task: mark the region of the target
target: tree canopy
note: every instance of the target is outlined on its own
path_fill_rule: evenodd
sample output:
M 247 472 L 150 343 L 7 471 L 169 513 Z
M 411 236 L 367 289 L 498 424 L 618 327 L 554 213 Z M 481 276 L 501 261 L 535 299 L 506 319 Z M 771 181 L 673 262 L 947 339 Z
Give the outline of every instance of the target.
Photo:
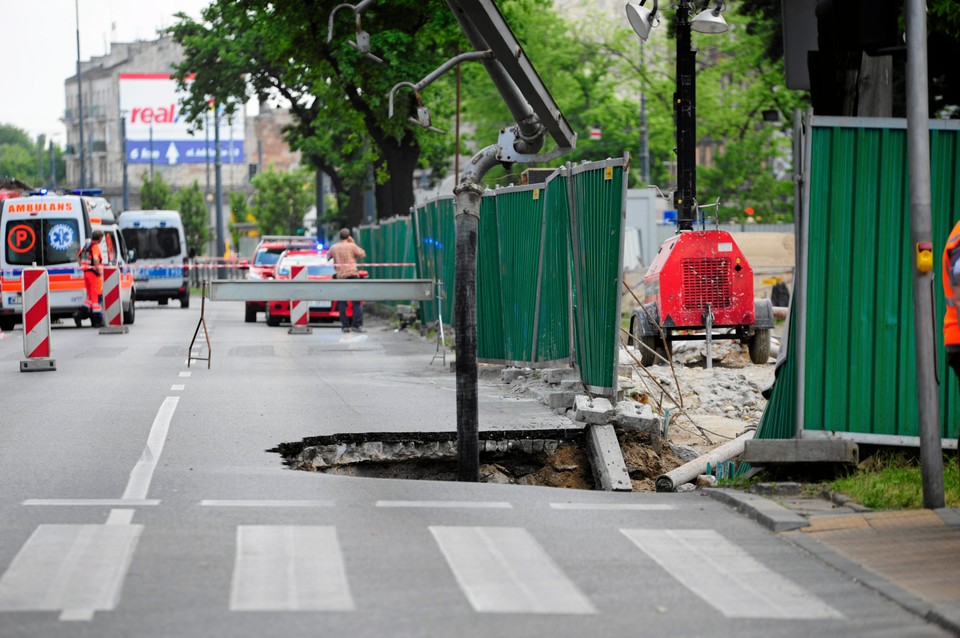
M 179 211 L 184 228 L 188 251 L 193 254 L 200 254 L 204 252 L 206 246 L 210 239 L 210 219 L 204 194 L 196 180 L 191 186 L 179 190 L 173 198 L 174 208 Z
M 253 184 L 256 189 L 253 200 L 252 211 L 258 225 L 261 235 L 295 235 L 303 226 L 303 219 L 311 202 L 314 198 L 310 176 L 305 169 L 286 172 L 280 172 L 271 167 L 254 178 Z
M 36 186 L 51 186 L 48 140 L 42 134 L 36 140 L 32 140 L 27 132 L 15 126 L 7 124 L 0 124 L 0 177 L 11 177 Z M 54 173 L 58 184 L 65 182 L 66 169 L 62 149 L 54 145 Z

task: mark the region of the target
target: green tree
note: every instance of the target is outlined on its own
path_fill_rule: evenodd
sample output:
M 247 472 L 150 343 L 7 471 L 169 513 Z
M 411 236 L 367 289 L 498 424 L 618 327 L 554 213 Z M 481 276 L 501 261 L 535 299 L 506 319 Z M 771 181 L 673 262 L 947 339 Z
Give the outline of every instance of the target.
M 144 171 L 142 175 L 142 184 L 140 189 L 141 201 L 141 208 L 144 210 L 161 210 L 170 208 L 172 200 L 171 190 L 169 186 L 163 179 L 161 173 L 156 173 L 154 178 L 151 178 L 148 171 Z
M 29 184 L 36 184 L 37 162 L 37 155 L 29 141 L 27 146 L 9 143 L 0 145 L 0 176 L 17 178 Z
M 179 13 L 178 23 L 166 31 L 184 47 L 185 58 L 175 71 L 181 82 L 194 73 L 184 110 L 189 120 L 199 123 L 211 97 L 230 108 L 254 95 L 262 99 L 279 96 L 289 103 L 296 122 L 287 131 L 288 140 L 313 167 L 328 174 L 339 194 L 350 194 L 344 207 L 350 215 L 360 215 L 360 199 L 373 167 L 378 213 L 381 218 L 404 212 L 413 204 L 413 170 L 422 165 L 440 166 L 451 153 L 449 136 L 439 140 L 407 120 L 416 105 L 408 90 L 397 96 L 397 116 L 389 119 L 387 94 L 397 82 L 419 80 L 454 54 L 462 37 L 449 9 L 442 1 L 400 0 L 379 4 L 363 16 L 364 28 L 371 33 L 373 51 L 386 61 L 381 66 L 371 63 L 347 43 L 353 39 L 353 17 L 351 11 L 338 12 L 334 40 L 327 44 L 328 19 L 337 1 L 296 0 L 280 3 L 263 0 L 217 0 L 205 9 L 199 22 Z M 453 113 L 448 106 L 434 111 L 440 124 Z
M 256 189 L 253 204 L 253 212 L 262 235 L 272 234 L 293 235 L 303 227 L 303 218 L 314 198 L 311 175 L 304 169 L 288 172 L 280 172 L 271 167 L 254 178 L 253 184 Z
M 209 216 L 204 195 L 197 181 L 194 181 L 192 185 L 177 192 L 173 199 L 175 207 L 179 211 L 184 227 L 188 250 L 195 254 L 201 254 L 210 238 L 209 221 Z

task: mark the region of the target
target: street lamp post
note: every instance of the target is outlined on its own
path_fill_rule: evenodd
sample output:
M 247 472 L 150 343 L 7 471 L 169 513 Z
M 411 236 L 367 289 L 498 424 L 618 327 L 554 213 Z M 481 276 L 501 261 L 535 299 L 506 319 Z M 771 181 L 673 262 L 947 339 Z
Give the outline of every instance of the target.
M 80 189 L 86 189 L 86 178 L 84 154 L 84 138 L 83 115 L 82 88 L 82 77 L 80 51 L 79 16 L 79 11 L 78 0 L 75 0 L 76 20 L 77 69 L 78 101 L 79 141 L 78 149 L 80 164 Z
M 123 197 L 123 212 L 128 211 L 129 206 L 128 164 L 126 146 L 126 132 L 125 123 L 126 111 L 121 111 L 120 118 L 120 133 L 121 137 L 120 144 L 122 171 Z
M 676 66 L 676 91 L 674 103 L 676 130 L 677 164 L 677 188 L 674 193 L 674 207 L 677 212 L 678 231 L 692 230 L 695 216 L 696 184 L 696 158 L 695 154 L 696 142 L 696 71 L 695 66 L 696 52 L 691 49 L 691 28 L 688 6 L 681 2 L 676 9 L 676 39 L 677 43 Z
M 216 241 L 217 245 L 216 250 L 216 256 L 220 265 L 219 259 L 224 257 L 224 231 L 222 201 L 222 162 L 220 144 L 220 126 L 219 105 L 215 105 L 214 118 L 215 171 L 215 189 Z M 224 276 L 222 269 L 218 265 L 218 278 L 223 278 Z

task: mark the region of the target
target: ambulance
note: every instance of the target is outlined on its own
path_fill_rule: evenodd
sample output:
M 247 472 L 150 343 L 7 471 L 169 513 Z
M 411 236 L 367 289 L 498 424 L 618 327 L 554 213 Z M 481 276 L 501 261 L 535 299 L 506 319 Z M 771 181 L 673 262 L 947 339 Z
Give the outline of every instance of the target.
M 93 194 L 97 191 L 78 191 L 68 194 L 54 194 L 42 189 L 34 194 L 0 201 L 0 237 L 4 238 L 0 251 L 0 329 L 9 330 L 22 321 L 22 272 L 25 267 L 39 266 L 48 270 L 50 290 L 50 312 L 53 319 L 68 318 L 80 308 L 86 296 L 82 272 L 78 262 L 78 252 L 94 230 L 99 228 L 105 232 L 100 246 L 105 264 L 121 267 L 121 298 L 124 324 L 132 324 L 135 318 L 135 304 L 136 294 L 133 275 L 128 264 L 131 257 L 124 244 L 122 235 L 106 200 Z

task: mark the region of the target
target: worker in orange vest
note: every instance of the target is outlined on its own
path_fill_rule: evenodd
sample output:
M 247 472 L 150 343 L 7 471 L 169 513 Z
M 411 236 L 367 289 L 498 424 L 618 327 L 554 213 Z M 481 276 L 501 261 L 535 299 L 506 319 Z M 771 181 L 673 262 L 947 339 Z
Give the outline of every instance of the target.
M 958 324 L 958 308 L 960 308 L 960 221 L 951 230 L 945 246 L 942 259 L 943 277 L 943 284 L 946 303 L 946 310 L 943 329 L 944 335 L 944 343 L 947 355 L 947 363 L 960 380 L 960 324 Z M 960 464 L 960 437 L 958 437 L 958 464 Z
M 79 252 L 78 259 L 84 278 L 86 297 L 81 308 L 72 316 L 77 327 L 81 327 L 83 319 L 90 318 L 94 328 L 103 326 L 102 306 L 103 300 L 103 273 L 102 256 L 99 244 L 105 234 L 100 229 L 93 231 L 90 239 L 86 242 Z

